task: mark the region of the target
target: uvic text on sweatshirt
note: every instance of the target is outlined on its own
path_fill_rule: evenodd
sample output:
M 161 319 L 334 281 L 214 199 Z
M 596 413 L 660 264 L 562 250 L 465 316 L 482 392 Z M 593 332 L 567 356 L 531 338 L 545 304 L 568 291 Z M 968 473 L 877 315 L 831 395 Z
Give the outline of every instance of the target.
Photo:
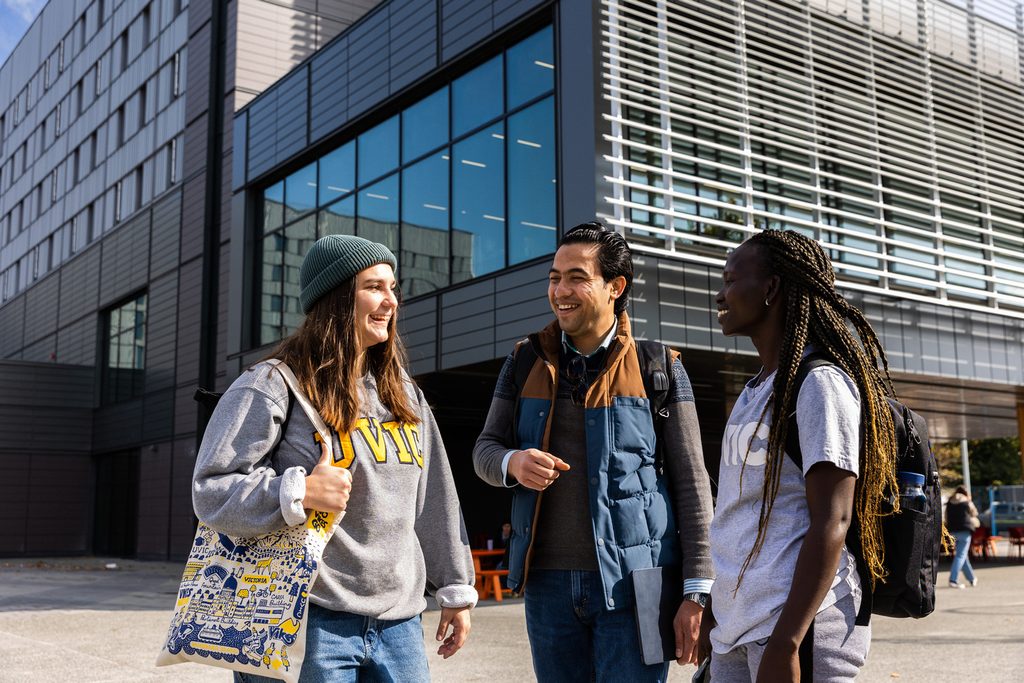
M 363 379 L 361 415 L 352 432 L 352 489 L 345 516 L 324 551 L 323 562 L 310 596 L 313 603 L 330 609 L 390 620 L 410 618 L 425 610 L 424 588 L 434 594 L 440 606 L 457 607 L 475 604 L 474 575 L 468 540 L 449 463 L 436 423 L 421 391 L 407 378 L 407 391 L 420 419 L 418 424 L 400 424 L 379 399 L 374 378 L 370 374 Z M 304 523 L 306 514 L 301 502 L 305 493 L 305 479 L 321 457 L 315 428 L 296 401 L 289 411 L 291 397 L 285 381 L 270 363 L 260 363 L 242 373 L 221 398 L 206 429 L 196 462 L 193 484 L 193 505 L 198 518 L 216 530 L 233 536 L 253 536 Z M 342 452 L 337 433 L 332 434 L 336 459 Z

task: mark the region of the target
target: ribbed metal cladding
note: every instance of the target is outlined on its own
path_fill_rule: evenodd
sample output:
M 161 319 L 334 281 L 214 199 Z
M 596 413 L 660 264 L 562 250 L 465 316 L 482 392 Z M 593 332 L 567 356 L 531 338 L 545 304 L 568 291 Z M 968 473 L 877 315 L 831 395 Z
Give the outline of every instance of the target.
M 799 229 L 818 238 L 831 253 L 842 287 L 1024 318 L 1024 92 L 1021 87 L 1024 21 L 1020 2 L 915 0 L 724 1 L 602 0 L 604 119 L 612 174 L 605 178 L 615 224 L 636 249 L 709 265 L 722 265 L 727 250 L 748 235 L 766 227 Z

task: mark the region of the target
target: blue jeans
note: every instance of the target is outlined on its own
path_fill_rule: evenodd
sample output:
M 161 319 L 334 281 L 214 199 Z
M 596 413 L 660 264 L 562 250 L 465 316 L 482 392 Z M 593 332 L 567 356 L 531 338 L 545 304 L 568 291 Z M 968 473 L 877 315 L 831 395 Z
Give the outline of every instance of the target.
M 951 568 L 950 577 L 950 582 L 957 583 L 960 571 L 963 570 L 964 575 L 968 582 L 973 583 L 975 577 L 974 572 L 969 559 L 969 552 L 971 544 L 972 532 L 964 530 L 951 532 L 956 542 L 955 552 Z
M 392 682 L 397 683 L 429 681 L 430 677 L 424 646 L 420 615 L 405 620 L 389 621 L 331 610 L 309 603 L 305 659 L 301 667 L 300 683 Z M 235 672 L 234 679 L 236 683 L 275 683 L 276 679 Z
M 525 592 L 526 625 L 532 652 L 534 670 L 539 683 L 602 683 L 614 681 L 647 682 L 666 681 L 669 663 L 647 666 L 642 662 L 635 618 L 632 605 L 611 612 L 605 608 L 601 579 L 597 572 L 535 569 L 530 572 Z

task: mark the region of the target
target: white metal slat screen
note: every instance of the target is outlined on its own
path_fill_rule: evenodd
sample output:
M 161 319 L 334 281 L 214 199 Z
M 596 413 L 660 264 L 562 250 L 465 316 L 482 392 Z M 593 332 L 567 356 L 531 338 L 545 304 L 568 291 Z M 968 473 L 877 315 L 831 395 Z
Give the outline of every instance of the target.
M 762 228 L 793 228 L 818 238 L 830 251 L 844 287 L 922 301 L 946 300 L 949 305 L 1024 318 L 1024 135 L 1024 93 L 1021 88 L 1021 9 L 1017 2 L 983 2 L 987 16 L 969 14 L 954 22 L 964 10 L 941 0 L 876 0 L 737 1 L 602 0 L 603 82 L 612 174 L 606 178 L 615 223 L 636 249 L 712 265 L 723 264 L 726 250 Z

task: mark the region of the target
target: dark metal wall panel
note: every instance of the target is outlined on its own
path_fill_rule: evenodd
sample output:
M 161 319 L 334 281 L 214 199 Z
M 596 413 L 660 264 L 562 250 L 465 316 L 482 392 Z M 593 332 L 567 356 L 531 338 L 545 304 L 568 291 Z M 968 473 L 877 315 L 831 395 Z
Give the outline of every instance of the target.
M 162 442 L 142 449 L 139 462 L 139 499 L 146 504 L 139 506 L 137 525 L 138 536 L 136 545 L 137 555 L 140 559 L 166 559 L 169 528 L 171 449 L 171 442 Z
M 348 98 L 350 118 L 355 117 L 387 96 L 388 58 L 389 24 L 389 6 L 384 6 L 352 28 L 348 36 L 349 45 Z
M 98 317 L 94 312 L 60 329 L 57 335 L 57 362 L 91 366 L 96 362 L 97 346 L 97 333 Z
M 415 375 L 436 370 L 436 362 L 437 346 L 436 342 L 437 324 L 437 297 L 428 297 L 401 307 L 399 322 L 401 335 L 409 356 L 411 372 Z
M 211 25 L 207 22 L 198 32 L 189 39 L 187 64 L 185 116 L 186 124 L 192 121 L 208 109 L 209 105 L 209 78 L 211 51 Z M 192 19 L 190 6 L 190 25 Z
M 201 317 L 200 304 L 202 299 L 201 282 L 201 262 L 197 260 L 182 267 L 179 272 L 177 336 L 176 350 L 177 358 L 177 383 L 194 382 L 198 379 L 199 365 L 199 346 Z
M 0 309 L 0 359 L 9 358 L 18 352 L 24 345 L 24 321 L 26 297 L 22 296 L 12 300 Z
M 628 310 L 632 325 L 632 332 L 634 337 L 642 339 L 659 339 L 661 332 L 659 297 L 658 265 L 656 259 L 640 254 L 634 254 L 633 261 L 634 275 L 632 285 Z
M 150 277 L 157 277 L 176 267 L 179 261 L 179 245 L 181 226 L 182 192 L 179 188 L 153 206 L 152 215 L 152 225 L 150 243 Z
M 24 336 L 23 344 L 29 345 L 43 337 L 55 333 L 57 326 L 57 320 L 59 285 L 59 273 L 55 272 L 37 283 L 27 291 L 25 297 Z
M 190 178 L 198 172 L 206 169 L 207 163 L 208 114 L 203 113 L 185 127 L 183 142 L 183 178 Z
M 95 245 L 62 267 L 60 289 L 59 326 L 63 326 L 82 316 L 86 312 L 96 311 L 99 286 L 101 251 L 99 245 Z
M 437 65 L 437 31 L 436 0 L 411 0 L 403 1 L 395 0 L 390 7 L 390 35 L 401 38 L 389 42 L 390 93 L 394 93 L 430 71 Z
M 482 3 L 475 0 L 442 0 L 441 7 L 442 59 L 447 61 L 490 35 L 493 30 L 493 2 Z
M 48 336 L 25 347 L 21 354 L 21 360 L 31 362 L 51 362 L 56 359 L 57 338 L 55 333 Z
M 145 388 L 146 392 L 168 389 L 174 386 L 176 358 L 177 332 L 177 310 L 178 278 L 176 272 L 151 282 L 149 288 L 146 334 Z
M 180 259 L 182 263 L 186 262 L 201 256 L 203 248 L 203 234 L 205 219 L 204 207 L 205 203 L 205 190 L 206 174 L 203 172 L 184 183 L 182 215 L 180 230 Z
M 77 554 L 87 552 L 90 546 L 89 532 L 92 519 L 91 509 L 92 497 L 92 464 L 90 459 L 75 455 L 33 455 L 28 487 L 28 501 L 25 523 L 26 536 L 25 553 L 31 555 L 64 554 Z
M 191 497 L 192 475 L 195 462 L 195 444 L 193 438 L 175 439 L 172 449 L 170 485 L 171 497 L 169 513 L 170 521 L 170 536 L 168 542 L 169 559 L 175 560 L 184 559 L 190 550 L 195 531 L 195 521 Z
M 514 343 L 543 328 L 554 319 L 547 297 L 547 277 L 551 262 L 545 260 L 532 266 L 499 275 L 495 283 L 495 357 L 502 357 L 511 352 Z
M 4 472 L 0 480 L 0 555 L 24 554 L 27 544 L 25 525 L 29 496 L 29 481 L 32 457 L 24 453 L 0 453 L 0 471 Z
M 277 114 L 277 140 L 274 160 L 279 164 L 300 151 L 306 146 L 308 139 L 307 131 L 308 127 L 307 113 L 308 101 L 308 64 L 281 80 L 279 88 Z
M 544 0 L 494 0 L 493 4 L 493 15 L 494 29 L 497 30 L 512 22 L 533 9 L 543 4 Z
M 174 395 L 174 432 L 176 436 L 183 436 L 194 437 L 197 428 L 198 410 L 197 405 L 193 397 L 196 387 L 195 382 L 176 388 Z
M 143 406 L 142 398 L 106 406 L 102 406 L 95 411 L 93 426 L 93 448 L 95 452 L 113 451 L 133 447 L 138 447 L 142 440 Z
M 494 279 L 488 279 L 442 294 L 441 299 L 441 344 L 439 369 L 447 369 L 494 358 L 495 331 L 494 326 Z
M 143 399 L 142 422 L 142 432 L 141 439 L 143 443 L 156 441 L 171 438 L 173 434 L 173 421 L 174 393 L 173 388 L 153 393 L 147 393 Z
M 248 166 L 248 177 L 257 176 L 267 171 L 274 166 L 276 158 L 276 138 L 278 89 L 274 88 L 261 96 L 249 109 L 249 122 L 247 146 Z
M 149 244 L 150 230 L 150 212 L 147 210 L 138 215 L 101 242 L 100 291 L 99 305 L 104 308 L 113 304 L 133 293 L 143 289 L 147 283 L 149 268 L 148 259 L 150 248 Z
M 311 139 L 315 140 L 336 129 L 343 122 L 348 120 L 348 82 L 345 76 L 348 68 L 348 37 L 344 36 L 333 42 L 316 55 L 311 62 L 311 91 L 310 96 L 311 118 Z

